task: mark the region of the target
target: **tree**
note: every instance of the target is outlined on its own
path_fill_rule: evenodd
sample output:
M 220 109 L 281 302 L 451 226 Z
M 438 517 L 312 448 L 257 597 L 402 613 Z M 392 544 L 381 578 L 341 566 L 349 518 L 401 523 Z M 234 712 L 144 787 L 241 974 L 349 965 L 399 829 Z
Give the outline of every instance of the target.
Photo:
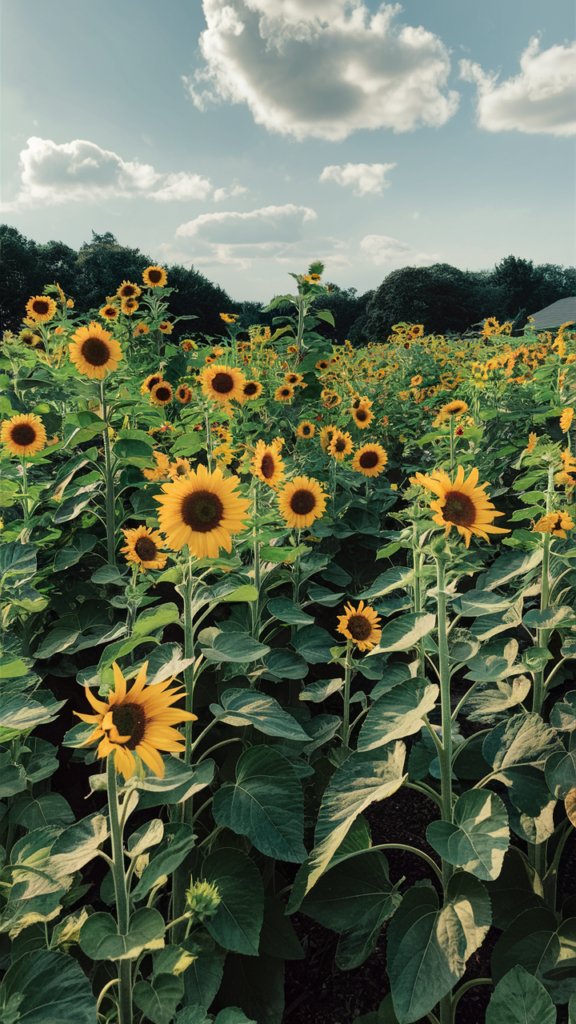
M 83 312 L 99 307 L 107 297 L 115 294 L 123 280 L 129 280 L 140 285 L 142 281 L 142 271 L 154 261 L 138 250 L 120 245 L 114 235 L 109 232 L 100 235 L 92 231 L 92 241 L 82 244 L 77 257 L 75 283 L 76 292 L 75 299 L 77 309 Z
M 562 298 L 576 295 L 576 270 L 552 264 L 543 264 L 534 266 L 533 261 L 518 258 L 511 255 L 502 260 L 495 268 L 492 276 L 495 284 L 501 291 L 505 319 L 514 319 L 520 311 L 526 310 L 529 315 Z
M 325 322 L 320 323 L 315 327 L 315 331 L 330 339 L 339 342 L 349 339 L 352 326 L 365 312 L 367 303 L 373 292 L 367 292 L 360 296 L 357 293 L 357 289 L 352 287 L 347 289 L 342 288 L 331 282 L 328 286 L 330 290 L 327 295 L 319 296 L 315 301 L 311 313 L 317 307 L 331 312 L 335 321 L 335 329 Z
M 195 315 L 199 319 L 177 324 L 173 338 L 182 337 L 189 333 L 200 332 L 210 335 L 221 335 L 225 333 L 225 325 L 220 318 L 220 313 L 235 313 L 241 311 L 241 304 L 233 301 L 225 290 L 209 281 L 203 274 L 192 267 L 188 269 L 180 265 L 168 268 L 168 285 L 178 290 L 170 296 L 169 307 L 170 313 L 175 316 L 186 315 Z M 250 323 L 259 321 L 251 319 Z

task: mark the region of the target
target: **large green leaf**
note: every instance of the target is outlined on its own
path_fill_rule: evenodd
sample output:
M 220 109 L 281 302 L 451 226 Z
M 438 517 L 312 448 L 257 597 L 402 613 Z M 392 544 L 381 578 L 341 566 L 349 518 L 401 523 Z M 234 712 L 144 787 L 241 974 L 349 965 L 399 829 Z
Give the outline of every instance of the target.
M 435 706 L 439 691 L 438 685 L 417 678 L 398 683 L 388 692 L 378 698 L 372 706 L 360 732 L 357 749 L 365 751 L 374 749 L 382 745 L 419 732 L 423 725 L 423 716 L 427 715 Z
M 520 812 L 509 800 L 509 818 L 511 830 L 523 840 L 534 845 L 538 845 L 551 837 L 555 829 L 554 812 L 557 802 L 554 798 L 550 800 L 537 815 L 530 815 Z
M 407 650 L 414 646 L 423 637 L 433 630 L 436 622 L 436 616 L 430 613 L 409 613 L 392 620 L 384 627 L 379 644 L 368 653 L 368 657 L 384 652 L 401 651 Z
M 521 966 L 517 965 L 501 978 L 495 988 L 486 1011 L 486 1024 L 556 1024 L 557 1012 L 551 998 L 541 983 Z
M 305 659 L 299 654 L 287 648 L 273 648 L 264 658 L 264 663 L 270 673 L 280 678 L 287 679 L 304 679 L 308 673 L 309 667 Z
M 557 627 L 561 624 L 568 626 L 574 626 L 574 612 L 571 606 L 566 605 L 548 608 L 544 612 L 534 609 L 527 612 L 522 621 L 527 626 L 538 629 L 552 629 Z
M 491 899 L 493 911 L 493 924 L 496 928 L 504 929 L 524 910 L 534 907 L 546 907 L 542 896 L 538 895 L 534 888 L 541 888 L 533 868 L 528 864 L 527 860 L 517 847 L 510 846 L 505 856 L 502 870 L 496 881 L 485 884 Z
M 285 598 L 277 598 L 269 601 L 267 607 L 267 611 L 281 622 L 303 626 L 309 625 L 314 623 L 314 618 L 301 610 L 299 605 Z
M 224 975 L 218 999 L 231 1005 L 235 1004 L 244 1012 L 249 1021 L 256 1021 L 260 1024 L 282 1024 L 284 1008 L 284 961 L 265 952 L 256 957 L 249 957 L 232 953 L 227 956 Z M 227 1022 L 226 1017 L 217 1024 L 241 1024 L 238 1019 Z
M 0 988 L 0 1020 L 5 1024 L 93 1024 L 96 1020 L 96 998 L 92 991 L 91 983 L 76 960 L 70 956 L 59 952 L 44 950 L 37 950 L 25 954 L 17 959 L 8 970 Z
M 460 611 L 462 615 L 469 618 L 489 614 L 506 611 L 510 606 L 511 602 L 510 598 L 497 594 L 490 590 L 473 590 L 460 597 L 457 602 L 454 602 L 455 610 Z
M 546 781 L 552 793 L 556 799 L 565 799 L 569 791 L 576 786 L 576 750 L 554 752 L 546 761 L 545 772 Z
M 202 876 L 217 886 L 221 901 L 214 916 L 206 925 L 207 930 L 218 943 L 226 949 L 257 957 L 264 910 L 264 893 L 260 873 L 251 859 L 236 849 L 224 848 L 211 853 L 204 861 L 202 867 Z
M 574 930 L 575 918 L 558 925 L 557 917 L 549 907 L 527 909 L 510 924 L 499 938 L 494 948 L 492 956 L 492 976 L 496 984 L 510 970 L 520 964 L 532 975 L 536 976 L 550 993 L 555 1001 L 567 1001 L 573 989 L 572 981 L 547 981 L 544 975 L 558 964 L 562 959 L 573 955 L 576 934 Z
M 538 773 L 534 770 L 542 770 L 550 754 L 563 749 L 554 729 L 546 724 L 537 713 L 524 713 L 516 715 L 493 728 L 483 743 L 483 756 L 498 774 L 494 777 L 509 787 L 510 797 L 519 810 L 532 815 L 538 814 L 548 801 L 547 788 L 538 789 L 534 777 Z
M 207 1009 L 211 1004 L 220 986 L 223 972 L 226 953 L 205 930 L 194 931 L 193 936 L 183 941 L 182 947 L 195 958 L 183 974 L 186 1004 L 191 1005 L 197 1004 Z
M 218 663 L 232 662 L 237 663 L 246 663 L 262 659 L 270 651 L 269 647 L 252 638 L 248 633 L 236 632 L 219 632 L 213 634 L 211 641 L 212 647 L 202 647 L 202 654 L 210 661 Z
M 150 855 L 150 859 L 131 895 L 134 901 L 143 899 L 161 876 L 171 874 L 180 864 L 193 847 L 196 838 L 192 826 L 186 823 L 171 823 L 165 825 L 161 842 L 154 849 Z
M 466 701 L 466 707 L 470 721 L 476 721 L 486 723 L 494 721 L 495 717 L 524 701 L 531 689 L 531 681 L 526 675 L 520 675 L 509 681 L 502 679 L 493 685 L 487 684 L 482 684 L 478 686 Z
M 334 645 L 334 640 L 328 632 L 319 626 L 308 626 L 298 630 L 293 641 L 293 645 L 299 655 L 305 659 L 307 663 L 312 664 L 326 663 L 331 661 L 331 649 Z
M 25 731 L 42 724 L 46 724 L 54 720 L 58 712 L 65 704 L 66 700 L 56 701 L 50 691 L 36 690 L 33 698 L 21 693 L 7 693 L 0 696 L 0 727 L 12 730 Z
M 182 978 L 166 973 L 161 973 L 154 977 L 151 983 L 141 980 L 134 985 L 133 996 L 136 1005 L 153 1024 L 170 1024 L 181 1001 L 184 993 L 184 983 Z
M 75 816 L 68 802 L 61 794 L 53 792 L 44 793 L 34 798 L 31 792 L 27 791 L 16 800 L 10 809 L 7 820 L 12 824 L 20 825 L 30 830 L 41 828 L 46 825 L 53 825 L 66 826 L 74 822 Z
M 222 706 L 215 704 L 210 705 L 210 710 L 221 722 L 238 727 L 253 726 L 265 734 L 300 741 L 308 741 L 308 736 L 292 716 L 285 712 L 274 698 L 250 689 L 231 688 L 222 693 Z
M 163 948 L 165 926 L 161 914 L 153 908 L 145 907 L 137 910 L 130 918 L 128 934 L 120 936 L 115 919 L 109 913 L 101 912 L 91 915 L 82 926 L 79 938 L 79 944 L 84 953 L 94 960 L 136 959 L 144 949 L 153 950 Z
M 540 547 L 530 552 L 506 552 L 499 556 L 483 578 L 484 588 L 490 590 L 502 585 L 518 575 L 523 575 L 537 568 L 542 560 L 542 548 Z
M 18 542 L 10 542 L 2 545 L 0 549 L 0 575 L 3 585 L 16 586 L 29 581 L 33 578 L 37 570 L 37 562 L 36 553 L 38 549 L 35 544 L 22 544 Z
M 147 636 L 169 624 L 179 621 L 180 615 L 179 610 L 176 604 L 168 602 L 163 604 L 148 608 L 141 612 L 136 621 L 133 628 L 133 635 L 140 637 Z
M 184 802 L 212 783 L 215 769 L 215 762 L 208 758 L 192 768 L 174 756 L 168 755 L 163 758 L 165 767 L 164 777 L 160 778 L 149 769 L 145 769 L 144 778 L 133 778 L 130 782 L 136 786 L 140 792 L 139 809 L 145 809 L 165 804 L 169 805 Z
M 225 783 L 215 794 L 212 808 L 215 821 L 219 825 L 226 826 L 238 834 L 247 836 L 259 851 L 278 860 L 301 862 L 306 859 L 307 851 L 303 844 L 304 816 L 302 786 L 297 774 L 289 761 L 270 747 L 254 746 L 244 752 L 236 764 L 236 784 Z
M 426 834 L 429 843 L 444 860 L 484 880 L 494 880 L 500 873 L 509 841 L 508 817 L 503 803 L 497 795 L 485 790 L 469 790 L 459 797 L 454 808 L 454 823 L 438 820 L 428 826 Z
M 573 732 L 576 728 L 576 691 L 572 690 L 565 694 L 563 702 L 558 701 L 552 709 L 550 716 L 550 724 L 560 731 Z
M 76 534 L 76 536 L 66 546 L 57 552 L 54 562 L 54 571 L 58 572 L 66 569 L 76 564 L 82 559 L 83 555 L 93 550 L 98 542 L 98 536 L 87 533 Z
M 482 615 L 475 619 L 470 629 L 471 633 L 479 640 L 486 640 L 496 635 L 519 625 L 522 619 L 523 598 L 521 597 L 503 613 L 499 612 L 493 615 Z

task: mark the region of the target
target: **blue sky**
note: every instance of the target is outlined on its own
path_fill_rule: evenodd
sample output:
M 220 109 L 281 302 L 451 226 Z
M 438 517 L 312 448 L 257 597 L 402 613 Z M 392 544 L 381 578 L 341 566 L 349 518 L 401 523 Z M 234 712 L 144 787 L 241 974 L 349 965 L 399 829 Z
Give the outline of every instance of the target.
M 195 266 L 238 298 L 264 300 L 288 287 L 287 270 L 302 271 L 312 258 L 325 258 L 328 280 L 363 291 L 376 286 L 395 267 L 444 261 L 469 269 L 488 268 L 510 253 L 539 262 L 573 263 L 574 151 L 574 10 L 572 0 L 408 0 L 402 5 L 355 0 L 165 0 L 13 0 L 3 8 L 3 220 L 40 242 L 56 237 L 77 248 L 95 232 L 112 231 L 123 244 L 136 246 L 155 260 Z

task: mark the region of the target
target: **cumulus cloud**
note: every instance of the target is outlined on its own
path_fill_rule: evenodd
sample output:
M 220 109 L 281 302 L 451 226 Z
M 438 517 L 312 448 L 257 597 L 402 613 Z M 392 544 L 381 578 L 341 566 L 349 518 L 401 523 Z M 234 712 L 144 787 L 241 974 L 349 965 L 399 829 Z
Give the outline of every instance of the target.
M 360 248 L 373 263 L 378 266 L 384 264 L 405 266 L 410 265 L 420 266 L 434 263 L 440 259 L 440 253 L 429 254 L 418 251 L 408 244 L 392 237 L 374 234 L 365 236 L 360 243 Z
M 460 77 L 477 85 L 477 118 L 479 127 L 493 132 L 515 130 L 530 134 L 549 134 L 568 137 L 576 132 L 576 114 L 574 92 L 576 81 L 576 42 L 569 45 L 555 45 L 541 52 L 539 38 L 533 37 L 520 57 L 520 74 L 498 83 L 498 73 L 486 73 L 480 66 L 466 59 L 460 61 Z
M 381 163 L 367 164 L 362 163 L 356 164 L 348 163 L 342 166 L 338 165 L 331 165 L 324 168 L 319 178 L 320 182 L 334 181 L 342 187 L 353 186 L 353 194 L 357 196 L 363 196 L 367 194 L 382 194 L 383 189 L 389 187 L 390 183 L 386 178 L 386 173 L 395 167 L 396 163 L 379 164 Z
M 317 213 L 309 207 L 286 204 L 282 206 L 273 205 L 246 212 L 231 211 L 203 214 L 179 226 L 176 232 L 176 238 L 194 238 L 195 262 L 237 263 L 244 267 L 250 266 L 252 260 L 280 256 L 289 245 L 299 242 L 303 235 L 303 226 L 317 219 Z
M 76 201 L 95 202 L 119 198 L 143 197 L 161 202 L 191 200 L 206 200 L 214 190 L 209 178 L 185 171 L 165 174 L 158 173 L 152 165 L 133 161 L 125 161 L 117 154 L 86 140 L 74 140 L 68 143 L 58 144 L 51 140 L 32 136 L 20 154 L 21 181 L 20 190 L 14 200 L 3 205 L 3 209 L 12 210 L 43 205 L 52 205 Z
M 337 142 L 358 129 L 392 128 L 396 133 L 411 130 L 421 125 L 442 126 L 457 110 L 459 93 L 445 90 L 451 61 L 441 38 L 424 28 L 395 24 L 401 5 L 383 3 L 374 15 L 362 0 L 262 0 L 203 0 L 207 29 L 200 34 L 199 46 L 206 65 L 185 81 L 195 105 L 204 111 L 211 100 L 247 104 L 256 122 L 271 131 L 298 138 L 315 137 Z
M 248 192 L 247 188 L 234 181 L 230 188 L 219 188 L 214 191 L 213 197 L 214 201 L 219 202 L 229 198 L 244 194 Z

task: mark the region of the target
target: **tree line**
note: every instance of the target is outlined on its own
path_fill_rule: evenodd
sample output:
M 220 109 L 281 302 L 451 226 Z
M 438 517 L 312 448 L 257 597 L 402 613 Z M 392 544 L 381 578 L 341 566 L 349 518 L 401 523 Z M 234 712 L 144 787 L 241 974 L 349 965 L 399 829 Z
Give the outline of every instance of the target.
M 359 294 L 356 289 L 331 284 L 329 294 L 321 297 L 321 307 L 334 313 L 335 329 L 324 323 L 316 330 L 339 342 L 347 338 L 355 345 L 385 341 L 396 322 L 422 323 L 427 332 L 460 334 L 475 327 L 487 316 L 514 321 L 516 330 L 523 328 L 528 315 L 562 298 L 576 295 L 576 270 L 551 263 L 538 264 L 510 255 L 501 260 L 491 271 L 464 271 L 443 262 L 427 267 L 405 267 L 390 272 L 378 288 Z M 0 224 L 0 250 L 3 270 L 0 280 L 0 312 L 4 329 L 19 331 L 27 300 L 55 281 L 75 300 L 75 308 L 83 313 L 99 307 L 107 295 L 113 295 L 123 279 L 140 282 L 143 269 L 156 261 L 136 249 L 121 245 L 112 233 L 96 234 L 77 251 L 59 240 L 40 244 L 24 236 L 14 227 Z M 196 269 L 176 265 L 169 268 L 171 286 L 177 289 L 170 297 L 170 311 L 176 316 L 194 313 L 199 319 L 177 325 L 174 337 L 187 334 L 223 335 L 225 328 L 219 316 L 221 312 L 238 313 L 242 326 L 271 323 L 272 314 L 263 312 L 264 303 L 236 301 Z

